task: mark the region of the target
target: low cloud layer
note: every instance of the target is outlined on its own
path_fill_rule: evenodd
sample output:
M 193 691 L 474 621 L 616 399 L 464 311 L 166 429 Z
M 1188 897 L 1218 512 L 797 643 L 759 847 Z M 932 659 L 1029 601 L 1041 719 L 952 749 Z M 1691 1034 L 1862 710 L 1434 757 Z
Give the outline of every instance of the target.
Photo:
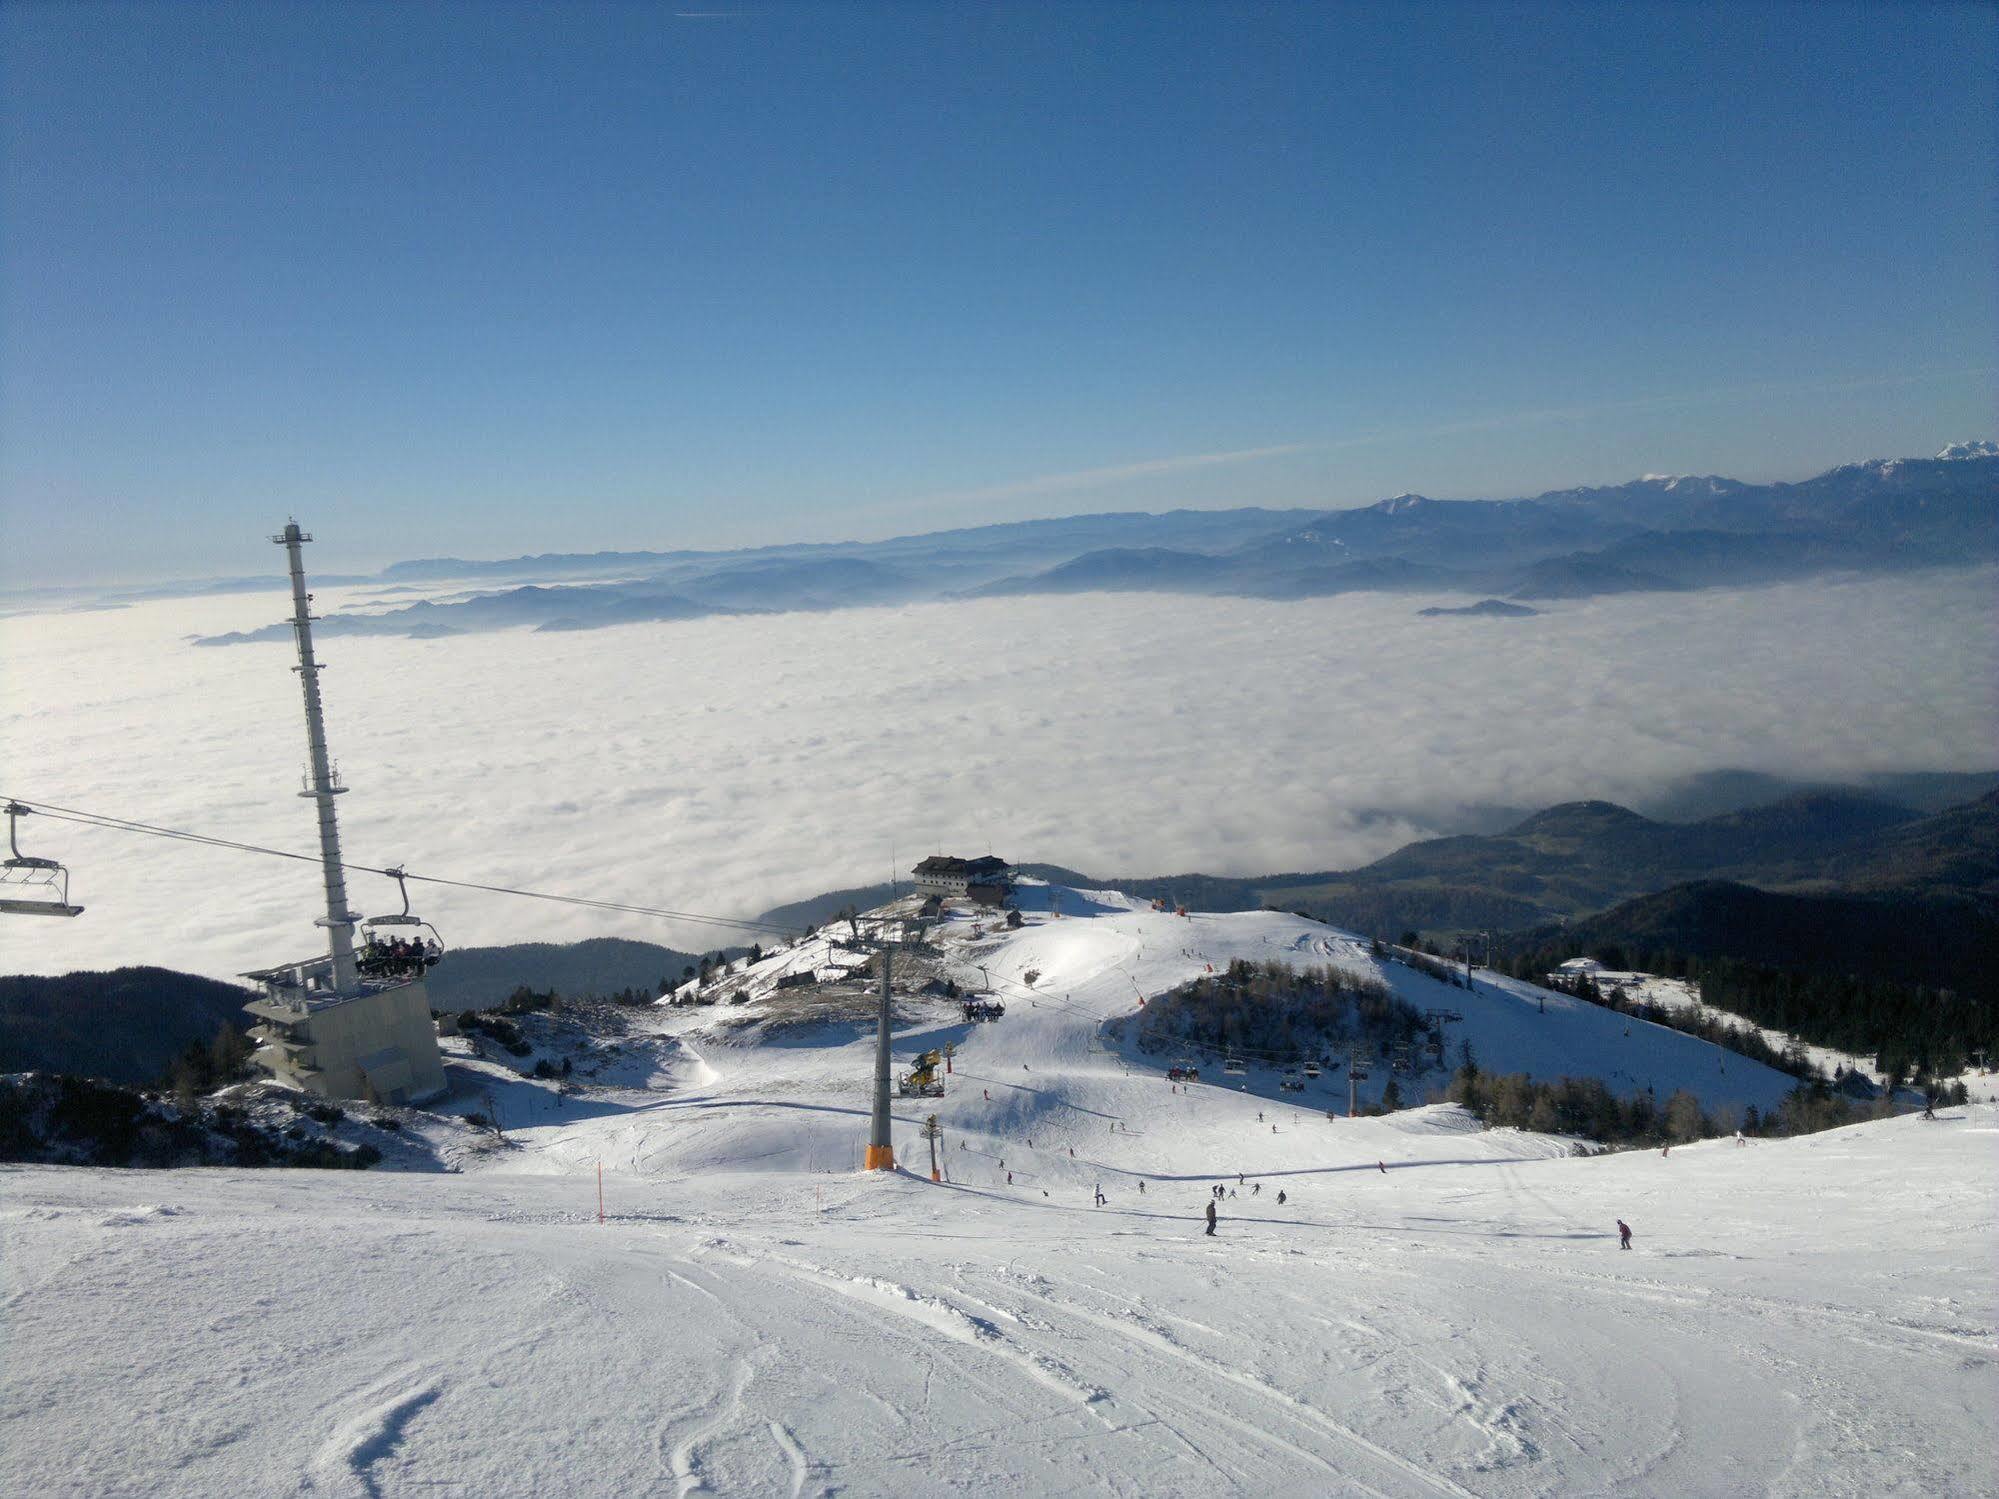
M 1999 573 L 1980 571 L 1560 604 L 1534 620 L 1416 619 L 1417 598 L 1361 594 L 1293 603 L 1140 595 L 1087 595 L 633 625 L 577 635 L 512 632 L 434 640 L 358 638 L 327 642 L 330 738 L 353 792 L 340 803 L 350 859 L 613 900 L 742 915 L 834 886 L 877 881 L 934 849 L 995 852 L 1109 873 L 1249 873 L 1348 866 L 1386 853 L 1454 806 L 1641 798 L 1669 779 L 1724 766 L 1824 777 L 1906 768 L 1985 769 L 1998 736 L 1992 685 L 1999 677 L 1990 607 Z M 310 803 L 296 799 L 304 748 L 298 691 L 285 644 L 197 651 L 186 637 L 265 624 L 284 610 L 279 595 L 163 601 L 110 613 L 17 616 L 0 625 L 0 792 L 300 850 L 314 846 Z M 23 845 L 70 861 L 86 916 L 68 923 L 10 920 L 0 930 L 0 971 L 50 971 L 146 962 L 222 975 L 316 949 L 314 868 L 28 818 Z M 617 934 L 706 947 L 717 933 L 467 892 L 424 892 L 425 911 L 456 944 Z M 356 904 L 393 910 L 389 882 L 357 876 Z

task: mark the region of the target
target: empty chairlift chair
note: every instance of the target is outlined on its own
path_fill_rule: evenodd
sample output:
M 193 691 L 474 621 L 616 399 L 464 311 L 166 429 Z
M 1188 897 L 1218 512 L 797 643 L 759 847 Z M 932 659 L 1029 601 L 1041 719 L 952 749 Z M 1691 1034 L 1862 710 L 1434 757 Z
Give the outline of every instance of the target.
M 17 826 L 18 818 L 31 812 L 29 807 L 10 801 L 4 809 L 8 817 L 10 857 L 0 867 L 0 914 L 37 916 L 74 917 L 81 914 L 84 908 L 69 901 L 69 871 L 60 861 L 21 854 L 18 847 Z

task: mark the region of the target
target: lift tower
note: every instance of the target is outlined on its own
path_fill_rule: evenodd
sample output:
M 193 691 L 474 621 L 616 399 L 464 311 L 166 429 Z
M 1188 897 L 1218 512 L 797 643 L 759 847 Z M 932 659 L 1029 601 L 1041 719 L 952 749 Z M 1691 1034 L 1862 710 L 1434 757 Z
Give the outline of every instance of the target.
M 881 984 L 875 1059 L 874 1091 L 870 1139 L 864 1162 L 866 1170 L 895 1170 L 896 1164 L 892 1145 L 890 1103 L 891 1042 L 891 967 L 893 944 L 885 939 L 881 947 L 882 963 Z
M 352 992 L 358 980 L 353 937 L 359 914 L 349 909 L 333 798 L 344 789 L 334 778 L 327 748 L 317 664 L 312 643 L 310 603 L 302 563 L 301 545 L 313 539 L 291 521 L 282 533 L 270 539 L 287 550 L 294 606 L 293 623 L 300 663 L 294 668 L 301 680 L 308 737 L 310 786 L 298 794 L 316 802 L 327 914 L 315 923 L 328 929 L 334 990 Z

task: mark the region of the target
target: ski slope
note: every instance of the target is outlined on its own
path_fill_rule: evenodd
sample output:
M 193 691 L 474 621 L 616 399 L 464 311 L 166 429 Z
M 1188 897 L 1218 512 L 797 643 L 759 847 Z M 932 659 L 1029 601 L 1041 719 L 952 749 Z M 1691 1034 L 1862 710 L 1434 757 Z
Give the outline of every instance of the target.
M 724 982 L 753 995 L 742 1007 L 658 1009 L 656 1049 L 572 1097 L 455 1050 L 461 1108 L 491 1100 L 512 1142 L 439 1173 L 0 1170 L 0 1479 L 9 1493 L 288 1494 L 1360 1494 L 1990 1494 L 1999 1384 L 1993 1243 L 1999 1107 L 1981 1105 L 1795 1140 L 1586 1157 L 1543 1135 L 1483 1130 L 1452 1106 L 1331 1120 L 1332 1079 L 1297 1103 L 1267 1070 L 1179 1091 L 1104 1036 L 1103 1021 L 1232 956 L 1372 966 L 1358 942 L 1273 912 L 1179 919 L 1102 892 L 1029 892 L 1023 930 L 953 919 L 931 933 L 941 968 L 1003 991 L 1006 1019 L 968 1027 L 946 1006 L 899 1029 L 898 1059 L 950 1039 L 960 1046 L 945 1099 L 897 1102 L 897 1151 L 915 1174 L 865 1176 L 851 1169 L 865 1135 L 870 1039 L 857 1026 L 764 1027 L 777 974 L 814 954 L 781 951 Z M 1634 1086 L 1767 1104 L 1790 1080 L 1606 1011 L 1485 982 L 1452 1000 L 1485 1066 L 1552 1076 L 1600 1060 Z M 931 1183 L 915 1126 L 931 1110 L 943 1120 L 945 1182 Z M 1442 985 L 1390 964 L 1385 977 L 1415 1003 Z M 1199 1218 L 1215 1182 L 1234 1188 L 1211 1239 Z M 1632 1253 L 1617 1250 L 1618 1217 L 1637 1232 Z

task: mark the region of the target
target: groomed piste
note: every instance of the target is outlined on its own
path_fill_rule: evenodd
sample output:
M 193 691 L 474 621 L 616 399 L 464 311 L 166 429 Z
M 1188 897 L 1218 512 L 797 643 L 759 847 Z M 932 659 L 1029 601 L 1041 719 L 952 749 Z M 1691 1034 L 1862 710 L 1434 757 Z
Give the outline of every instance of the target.
M 1993 1243 L 1999 1108 L 1981 1104 L 1793 1139 L 1592 1156 L 1553 1136 L 1487 1129 L 1448 1103 L 1348 1119 L 1344 1077 L 1283 1091 L 1284 1069 L 1253 1064 L 1179 1088 L 1135 1041 L 1141 1004 L 1238 957 L 1378 975 L 1413 1005 L 1454 1008 L 1450 1037 L 1490 1070 L 1599 1076 L 1618 1092 L 1690 1090 L 1712 1111 L 1776 1104 L 1791 1080 L 1687 1037 L 1481 973 L 1469 992 L 1373 957 L 1360 939 L 1278 912 L 1180 917 L 1113 894 L 1027 885 L 1020 929 L 967 910 L 928 925 L 929 973 L 1005 1001 L 1002 1019 L 967 1023 L 953 1002 L 910 995 L 898 1010 L 897 1062 L 951 1044 L 945 1097 L 896 1100 L 898 1173 L 863 1174 L 871 1038 L 853 1020 L 794 1014 L 785 975 L 851 964 L 835 929 L 730 973 L 723 1002 L 651 1010 L 646 1045 L 570 1092 L 455 1045 L 453 1107 L 496 1113 L 507 1143 L 470 1151 L 442 1124 L 428 1134 L 448 1172 L 107 1171 L 22 1166 L 0 1172 L 6 1356 L 0 1363 L 0 1473 L 19 1494 L 618 1494 L 1989 1494 L 1999 1386 Z M 932 1112 L 943 1126 L 938 1183 L 917 1126 Z M 1215 1235 L 1201 1218 L 1220 1185 Z M 1405 1098 L 1444 1080 L 1404 1079 Z

